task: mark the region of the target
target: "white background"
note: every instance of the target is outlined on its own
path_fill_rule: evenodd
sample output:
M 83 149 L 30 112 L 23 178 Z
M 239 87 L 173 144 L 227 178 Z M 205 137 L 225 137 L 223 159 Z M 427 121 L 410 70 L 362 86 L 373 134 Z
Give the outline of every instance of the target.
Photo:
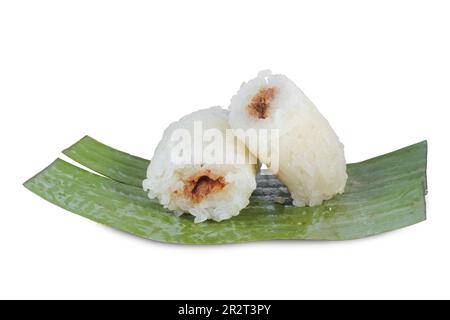
M 448 1 L 196 1 L 1 1 L 0 6 L 0 135 L 1 139 L 0 228 L 0 298 L 247 298 L 450 298 L 450 214 L 448 205 L 450 77 L 450 5 Z M 125 151 L 150 158 L 164 128 L 172 121 L 197 109 L 217 105 L 226 107 L 241 83 L 267 67 L 292 78 L 315 103 L 332 124 L 345 145 L 348 162 L 363 160 L 425 139 L 429 141 L 429 169 L 428 221 L 411 227 L 368 239 L 346 242 L 269 242 L 221 246 L 188 246 L 166 245 L 143 240 L 107 228 L 53 206 L 25 189 L 22 183 L 60 156 L 60 151 L 86 134 Z

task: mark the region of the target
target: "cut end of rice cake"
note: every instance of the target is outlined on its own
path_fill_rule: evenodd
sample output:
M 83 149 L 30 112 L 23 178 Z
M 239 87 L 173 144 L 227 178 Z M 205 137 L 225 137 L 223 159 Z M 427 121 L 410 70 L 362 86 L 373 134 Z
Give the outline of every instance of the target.
M 275 98 L 277 91 L 277 87 L 270 87 L 266 88 L 260 89 L 258 93 L 251 99 L 251 101 L 247 107 L 247 111 L 251 117 L 259 119 L 265 119 L 269 117 L 271 112 L 271 108 L 270 103 Z
M 211 170 L 205 170 L 199 172 L 185 181 L 184 191 L 184 195 L 195 204 L 201 203 L 208 195 L 219 192 L 225 188 L 227 184 L 224 177 L 219 175 L 214 174 Z
M 143 183 L 143 187 L 151 199 L 157 199 L 162 206 L 178 215 L 185 213 L 190 214 L 195 217 L 194 223 L 199 223 L 208 219 L 218 221 L 229 219 L 237 215 L 248 205 L 250 196 L 256 188 L 256 182 L 255 175 L 258 168 L 256 160 L 249 156 L 249 151 L 241 146 L 237 139 L 227 139 L 228 119 L 228 112 L 219 107 L 214 107 L 194 112 L 171 124 L 165 131 L 163 137 L 160 141 L 147 171 L 147 177 Z M 234 156 L 230 161 L 225 152 L 222 159 L 202 158 L 210 155 L 211 151 L 216 152 L 214 148 L 209 148 L 212 142 L 206 144 L 205 135 L 210 129 L 221 134 L 223 145 L 219 145 L 217 149 L 230 150 Z M 174 133 L 177 129 L 189 134 L 195 139 L 197 121 L 202 123 L 201 137 L 205 143 L 201 143 L 199 150 L 196 150 L 195 143 L 187 143 L 185 148 L 180 148 L 180 140 L 174 139 Z M 180 149 L 192 155 L 187 161 L 183 159 L 179 162 L 173 160 L 173 155 L 178 156 Z M 198 151 L 202 160 L 199 164 L 195 160 L 195 154 Z M 245 159 L 245 163 L 238 162 L 239 159 Z
M 315 206 L 342 192 L 347 180 L 345 155 L 343 147 L 333 129 L 325 118 L 295 83 L 284 75 L 263 71 L 255 78 L 243 83 L 237 93 L 232 97 L 229 108 L 229 124 L 239 138 L 259 160 L 267 166 L 290 191 L 294 206 Z M 251 132 L 257 132 L 257 138 L 249 138 Z

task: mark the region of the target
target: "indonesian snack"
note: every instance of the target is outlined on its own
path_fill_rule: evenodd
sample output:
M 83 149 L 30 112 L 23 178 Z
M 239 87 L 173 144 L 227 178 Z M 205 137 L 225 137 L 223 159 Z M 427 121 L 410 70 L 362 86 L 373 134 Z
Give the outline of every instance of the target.
M 194 112 L 171 124 L 165 131 L 151 161 L 110 147 L 87 136 L 62 152 L 75 163 L 58 159 L 24 184 L 26 188 L 49 202 L 88 219 L 143 238 L 169 243 L 190 244 L 219 244 L 269 240 L 346 240 L 362 238 L 405 227 L 426 220 L 427 168 L 427 142 L 423 141 L 396 151 L 357 163 L 346 164 L 343 147 L 333 129 L 312 103 L 294 83 L 286 77 L 265 71 L 243 85 L 232 99 L 229 111 L 216 107 Z M 261 161 L 270 170 L 259 170 Z
M 257 161 L 248 151 L 244 145 L 227 132 L 229 128 L 227 111 L 219 107 L 215 107 L 195 112 L 184 117 L 180 120 L 171 124 L 165 132 L 155 152 L 147 171 L 147 178 L 143 183 L 144 190 L 148 191 L 148 196 L 152 199 L 157 198 L 161 205 L 179 215 L 189 213 L 195 216 L 195 222 L 202 222 L 208 219 L 219 221 L 225 220 L 237 215 L 249 204 L 249 199 L 256 186 Z M 214 149 L 217 157 L 208 157 L 208 150 Z M 215 139 L 209 143 L 204 142 L 204 136 L 209 135 L 210 140 Z M 226 157 L 230 151 L 233 157 Z
M 236 135 L 262 163 L 266 164 L 290 192 L 295 206 L 314 206 L 319 205 L 324 201 L 344 192 L 347 180 L 346 165 L 343 146 L 328 122 L 313 104 L 295 84 L 284 75 L 272 75 L 270 71 L 260 72 L 257 77 L 243 84 L 231 101 L 230 108 L 230 125 L 235 131 Z M 250 130 L 257 130 L 256 139 L 250 137 Z M 275 137 L 272 132 L 278 133 Z

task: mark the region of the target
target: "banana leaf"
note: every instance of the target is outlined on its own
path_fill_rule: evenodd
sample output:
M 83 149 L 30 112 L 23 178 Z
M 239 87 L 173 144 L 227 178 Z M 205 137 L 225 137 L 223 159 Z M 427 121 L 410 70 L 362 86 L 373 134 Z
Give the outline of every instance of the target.
M 258 187 L 252 196 L 249 206 L 242 211 L 240 215 L 221 222 L 208 221 L 196 225 L 189 214 L 177 217 L 163 207 L 155 200 L 150 200 L 141 187 L 149 161 L 109 147 L 87 136 L 66 150 L 63 154 L 99 174 L 92 173 L 59 159 L 24 184 L 26 188 L 53 204 L 94 221 L 143 238 L 170 243 L 193 244 L 219 244 L 281 239 L 302 240 L 348 240 L 366 237 L 412 225 L 425 220 L 426 216 L 425 196 L 427 192 L 426 174 L 427 146 L 426 141 L 365 161 L 348 165 L 348 181 L 345 193 L 325 202 L 321 206 L 299 208 L 292 206 L 287 189 L 273 176 L 264 172 L 257 177 Z

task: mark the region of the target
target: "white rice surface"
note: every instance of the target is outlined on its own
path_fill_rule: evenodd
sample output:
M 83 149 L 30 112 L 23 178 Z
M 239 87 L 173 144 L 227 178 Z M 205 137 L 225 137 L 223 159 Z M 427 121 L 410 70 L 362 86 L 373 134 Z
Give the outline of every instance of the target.
M 155 151 L 153 158 L 147 172 L 147 177 L 142 184 L 151 199 L 157 198 L 164 207 L 171 210 L 176 214 L 190 213 L 194 216 L 197 223 L 210 219 L 217 221 L 228 219 L 239 214 L 241 210 L 248 205 L 250 196 L 256 187 L 256 179 L 257 165 L 251 164 L 221 164 L 204 162 L 200 163 L 191 162 L 182 164 L 173 162 L 171 155 L 177 141 L 172 141 L 172 135 L 175 130 L 182 128 L 187 130 L 193 134 L 195 121 L 201 121 L 204 130 L 215 128 L 222 132 L 225 140 L 225 131 L 229 128 L 228 111 L 217 106 L 192 113 L 173 123 L 165 131 L 163 137 Z M 187 182 L 192 177 L 208 171 L 213 175 L 223 177 L 226 186 L 221 190 L 209 193 L 199 203 L 186 194 L 185 189 Z M 225 147 L 235 147 L 237 154 L 241 150 L 252 162 L 256 159 L 251 156 L 245 146 L 243 146 L 236 138 L 234 143 L 228 143 Z M 241 148 L 236 148 L 237 144 L 241 144 Z
M 229 109 L 230 113 L 229 117 L 230 125 L 233 129 L 248 129 L 255 128 L 256 130 L 279 129 L 279 149 L 269 149 L 268 154 L 262 153 L 259 146 L 268 141 L 247 141 L 244 136 L 237 135 L 241 140 L 246 143 L 251 152 L 258 156 L 260 161 L 266 164 L 270 170 L 271 159 L 278 158 L 279 164 L 279 169 L 276 175 L 288 188 L 296 206 L 311 206 L 318 205 L 336 195 L 344 192 L 347 177 L 343 143 L 339 141 L 338 137 L 327 121 L 313 104 L 295 84 L 295 83 L 283 75 L 272 75 L 270 71 L 263 71 L 255 78 L 243 84 L 238 92 L 232 99 Z M 254 97 L 262 90 L 275 87 L 275 94 L 270 103 L 268 117 L 263 120 L 248 113 L 248 107 Z

